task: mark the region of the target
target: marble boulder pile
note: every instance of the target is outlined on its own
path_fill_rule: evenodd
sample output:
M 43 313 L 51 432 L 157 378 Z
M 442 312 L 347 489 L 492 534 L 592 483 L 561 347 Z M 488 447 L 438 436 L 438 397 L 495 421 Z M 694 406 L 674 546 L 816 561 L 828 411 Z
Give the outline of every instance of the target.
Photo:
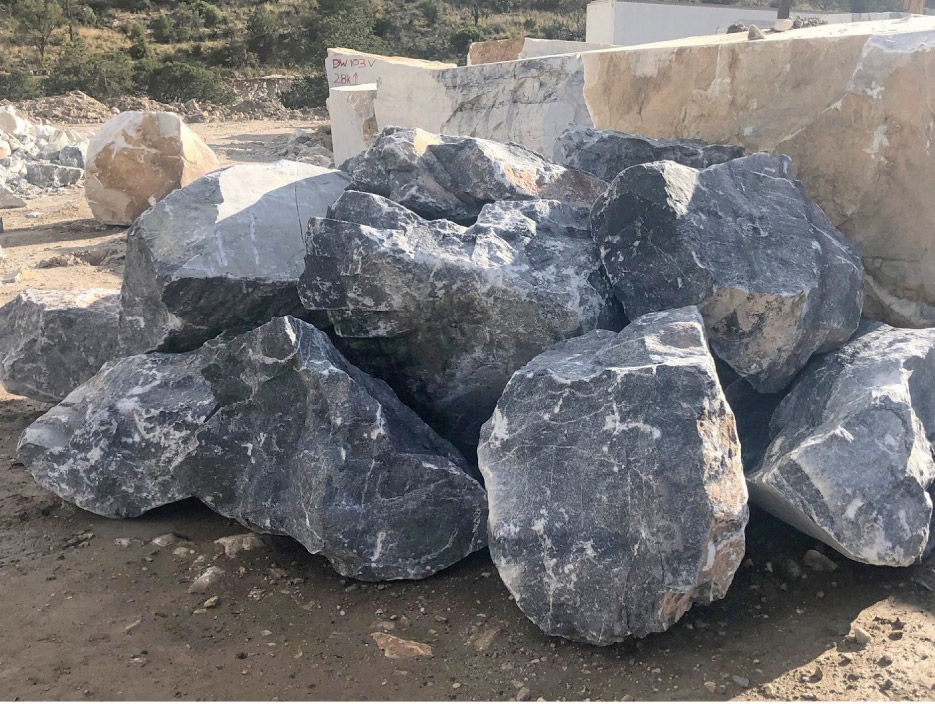
M 599 645 L 668 629 L 693 606 L 724 597 L 743 558 L 750 500 L 852 559 L 888 566 L 911 566 L 933 554 L 935 336 L 930 331 L 861 324 L 863 267 L 856 248 L 806 195 L 788 157 L 690 141 L 660 141 L 573 125 L 554 148 L 559 164 L 518 145 L 389 127 L 342 171 L 291 162 L 237 166 L 210 173 L 172 192 L 140 216 L 130 230 L 119 314 L 110 306 L 100 351 L 64 343 L 61 329 L 97 326 L 86 310 L 52 314 L 27 296 L 4 309 L 12 333 L 0 339 L 11 388 L 57 404 L 24 432 L 18 456 L 42 485 L 87 510 L 114 517 L 137 516 L 155 507 L 191 496 L 256 531 L 291 536 L 347 576 L 368 580 L 425 578 L 486 545 L 519 608 L 546 633 Z M 40 332 L 32 348 L 21 343 L 33 329 Z
M 10 105 L 0 106 L 0 209 L 25 207 L 28 200 L 80 182 L 84 176 L 85 156 L 88 145 L 87 139 L 75 131 L 58 129 L 52 126 L 34 123 L 22 116 Z
M 486 504 L 483 487 L 467 473 L 464 460 L 397 399 L 388 386 L 348 364 L 321 331 L 295 318 L 283 317 L 235 338 L 213 341 L 193 353 L 130 356 L 110 364 L 26 430 L 17 446 L 20 457 L 40 483 L 81 507 L 106 516 L 126 517 L 194 495 L 216 511 L 261 532 L 292 535 L 312 553 L 322 553 L 342 575 L 370 580 L 422 578 L 446 567 L 485 545 Z

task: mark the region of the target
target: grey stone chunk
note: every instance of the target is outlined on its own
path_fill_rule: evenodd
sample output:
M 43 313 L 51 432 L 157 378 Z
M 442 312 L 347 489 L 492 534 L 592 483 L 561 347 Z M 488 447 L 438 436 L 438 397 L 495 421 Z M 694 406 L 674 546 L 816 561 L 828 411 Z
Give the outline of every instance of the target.
M 84 174 L 84 169 L 50 163 L 34 162 L 26 164 L 26 180 L 31 184 L 41 188 L 52 188 L 73 185 L 80 181 Z
M 46 402 L 57 403 L 79 385 L 94 376 L 104 363 L 117 355 L 117 327 L 119 315 L 119 291 L 107 289 L 93 289 L 82 291 L 52 291 L 26 290 L 0 309 L 0 378 L 8 392 Z
M 667 161 L 634 166 L 621 173 L 591 211 L 591 224 L 607 272 L 629 318 L 686 305 L 697 305 L 704 317 L 713 352 L 762 393 L 783 390 L 813 353 L 831 350 L 848 339 L 858 324 L 863 301 L 862 268 L 856 247 L 832 226 L 826 215 L 805 194 L 794 174 L 790 159 L 783 155 L 760 153 L 698 170 Z
M 513 375 L 490 421 L 484 425 L 478 455 L 488 494 L 490 551 L 499 572 L 522 611 L 547 634 L 603 645 L 668 629 L 694 604 L 723 598 L 744 555 L 747 498 L 734 419 L 721 391 L 699 311 L 692 307 L 642 316 L 619 333 L 597 330 L 551 347 Z
M 108 517 L 121 518 L 138 516 L 149 510 L 191 496 L 185 477 L 179 472 L 179 462 L 196 448 L 194 434 L 216 408 L 210 387 L 200 374 L 200 360 L 194 355 L 154 354 L 128 357 L 110 363 L 26 429 L 18 442 L 17 455 L 40 485 L 85 510 Z
M 771 419 L 772 441 L 758 470 L 748 477 L 751 499 L 769 512 L 857 561 L 876 565 L 909 566 L 933 551 L 932 508 L 935 467 L 932 444 L 935 439 L 935 403 L 931 392 L 935 385 L 935 330 L 896 329 L 881 323 L 863 323 L 855 338 L 837 351 L 815 359 L 802 372 Z
M 0 182 L 0 209 L 16 208 L 25 207 L 26 205 L 26 201 L 18 196 Z
M 606 188 L 606 183 L 588 174 L 553 163 L 532 150 L 514 143 L 502 143 L 470 137 L 453 137 L 428 133 L 423 130 L 387 127 L 378 135 L 367 151 L 347 161 L 343 167 L 354 179 L 354 188 L 388 197 L 427 218 L 444 218 L 467 225 L 473 223 L 485 204 L 507 200 L 552 199 L 588 208 Z
M 322 332 L 296 318 L 277 318 L 241 336 L 213 340 L 197 351 L 177 354 L 153 353 L 129 357 L 109 365 L 27 429 L 19 442 L 19 457 L 42 485 L 85 509 L 108 516 L 134 516 L 160 505 L 191 496 L 259 532 L 291 535 L 313 553 L 322 553 L 342 575 L 369 580 L 422 578 L 444 568 L 485 545 L 486 499 L 482 486 L 468 474 L 465 460 L 401 403 L 385 383 L 368 376 L 345 361 Z
M 384 197 L 349 190 L 334 204 L 328 218 L 313 219 L 309 232 L 306 268 L 299 285 L 300 298 L 309 310 L 327 312 L 339 347 L 360 368 L 389 382 L 405 403 L 468 456 L 475 452 L 480 425 L 488 418 L 512 373 L 554 342 L 600 327 L 620 328 L 623 317 L 601 270 L 596 247 L 589 235 L 587 210 L 552 201 L 504 202 L 484 206 L 475 225 L 467 229 L 445 220 L 428 221 Z
M 625 169 L 638 164 L 667 160 L 698 169 L 721 163 L 744 156 L 744 150 L 741 146 L 710 144 L 699 140 L 687 139 L 655 139 L 612 130 L 603 130 L 580 125 L 569 125 L 557 138 L 554 148 L 555 161 L 565 166 L 583 171 L 609 182 Z
M 84 169 L 85 165 L 86 142 L 81 145 L 69 145 L 62 148 L 57 154 L 56 159 L 58 163 L 67 166 Z
M 207 175 L 167 197 L 138 218 L 128 234 L 119 339 L 123 353 L 130 354 L 153 350 L 168 351 L 189 350 L 225 331 L 241 332 L 250 329 L 274 317 L 301 312 L 296 289 L 304 254 L 303 233 L 310 217 L 322 215 L 349 183 L 346 174 L 310 165 L 283 161 L 272 164 L 237 165 Z

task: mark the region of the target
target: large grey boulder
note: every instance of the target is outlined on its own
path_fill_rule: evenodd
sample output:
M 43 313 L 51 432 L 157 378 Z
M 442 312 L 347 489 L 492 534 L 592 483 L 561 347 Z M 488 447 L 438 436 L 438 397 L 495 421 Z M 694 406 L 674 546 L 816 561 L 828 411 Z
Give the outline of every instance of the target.
M 643 316 L 618 333 L 600 330 L 554 345 L 513 375 L 490 421 L 484 425 L 478 455 L 488 494 L 490 551 L 500 575 L 523 612 L 546 633 L 601 645 L 668 629 L 694 604 L 723 598 L 744 555 L 747 498 L 734 419 L 722 393 L 707 345 L 703 321 L 694 307 Z
M 301 312 L 295 285 L 302 271 L 305 228 L 310 217 L 322 215 L 349 183 L 347 176 L 337 171 L 294 162 L 281 161 L 271 164 L 236 165 L 210 174 L 171 194 L 138 218 L 128 235 L 119 337 L 122 350 L 126 355 L 153 350 L 170 351 L 189 350 L 225 331 L 246 331 L 276 316 Z
M 109 365 L 27 429 L 19 441 L 18 456 L 42 485 L 89 511 L 113 517 L 135 516 L 151 508 L 187 497 L 197 497 L 217 511 L 257 531 L 293 536 L 311 552 L 324 554 L 342 575 L 369 580 L 422 578 L 448 566 L 485 545 L 486 498 L 482 486 L 467 473 L 464 459 L 401 403 L 385 383 L 369 377 L 345 361 L 322 332 L 296 318 L 277 318 L 241 336 L 213 340 L 195 352 L 175 354 L 154 353 L 129 357 Z
M 117 329 L 120 306 L 119 291 L 110 289 L 93 289 L 84 291 L 26 290 L 0 309 L 0 379 L 8 392 L 55 404 L 79 385 L 94 376 L 104 363 L 117 355 Z
M 628 316 L 697 304 L 705 320 L 712 351 L 761 392 L 782 390 L 813 353 L 831 350 L 848 339 L 858 325 L 863 300 L 862 267 L 856 247 L 832 226 L 827 217 L 805 194 L 786 155 L 759 153 L 699 170 L 666 161 L 634 166 L 621 173 L 591 211 L 593 235 L 600 246 L 603 263 Z
M 752 500 L 771 513 L 855 560 L 876 565 L 905 566 L 915 563 L 933 550 L 932 507 L 935 472 L 932 447 L 935 440 L 935 330 L 896 329 L 881 323 L 864 323 L 852 341 L 833 353 L 815 359 L 804 369 L 771 419 L 772 441 L 759 468 L 748 477 Z
M 625 169 L 638 164 L 667 160 L 698 169 L 703 169 L 709 166 L 744 156 L 744 149 L 740 146 L 713 144 L 691 139 L 655 139 L 613 130 L 603 130 L 581 125 L 569 125 L 556 140 L 554 148 L 554 160 L 560 164 L 591 174 L 609 182 Z
M 354 188 L 388 197 L 427 218 L 443 218 L 471 225 L 485 204 L 507 200 L 551 199 L 588 208 L 606 188 L 607 184 L 591 175 L 553 163 L 532 150 L 515 143 L 501 143 L 479 138 L 436 135 L 420 129 L 385 127 L 365 152 L 348 160 L 342 167 L 354 178 Z
M 340 348 L 360 368 L 389 382 L 405 403 L 466 454 L 475 452 L 480 425 L 488 418 L 512 373 L 554 342 L 602 327 L 619 328 L 623 319 L 600 267 L 597 249 L 589 235 L 587 210 L 551 201 L 505 202 L 484 206 L 475 225 L 467 229 L 445 220 L 428 221 L 384 197 L 349 190 L 333 205 L 328 218 L 314 218 L 310 226 L 305 270 L 298 290 L 307 309 L 327 312 Z

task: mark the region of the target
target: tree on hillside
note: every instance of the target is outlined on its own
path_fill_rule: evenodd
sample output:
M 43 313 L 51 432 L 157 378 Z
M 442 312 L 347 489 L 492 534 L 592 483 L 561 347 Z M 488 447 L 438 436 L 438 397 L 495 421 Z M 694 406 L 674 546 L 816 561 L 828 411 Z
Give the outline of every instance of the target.
M 57 0 L 17 0 L 13 13 L 17 33 L 38 50 L 40 58 L 44 63 L 47 48 L 56 30 L 62 26 L 65 20 L 62 7 Z

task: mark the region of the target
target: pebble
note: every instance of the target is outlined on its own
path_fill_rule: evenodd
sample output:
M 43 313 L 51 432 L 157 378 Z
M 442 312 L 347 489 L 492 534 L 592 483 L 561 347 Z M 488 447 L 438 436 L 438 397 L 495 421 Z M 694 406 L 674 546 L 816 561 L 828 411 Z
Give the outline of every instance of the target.
M 524 686 L 517 692 L 515 700 L 518 701 L 529 701 L 531 697 L 530 689 Z
M 735 675 L 731 678 L 734 683 L 743 688 L 747 688 L 750 684 L 750 680 L 748 678 L 741 676 Z
M 717 686 L 715 682 L 711 681 L 705 681 L 704 684 L 705 689 L 710 693 L 715 693 Z
M 894 663 L 893 659 L 888 653 L 884 653 L 877 661 L 877 664 L 881 667 L 888 667 Z
M 456 690 L 461 688 L 462 684 L 459 682 L 454 682 L 451 686 L 451 688 Z
M 178 537 L 171 533 L 167 533 L 156 537 L 150 542 L 154 545 L 161 548 L 167 547 L 173 544 L 178 541 Z
M 218 606 L 219 602 L 219 597 L 215 595 L 209 598 L 203 603 L 203 607 L 207 609 L 214 608 Z
M 229 558 L 235 558 L 239 553 L 254 550 L 263 546 L 263 542 L 260 537 L 252 533 L 247 533 L 219 538 L 213 542 L 223 547 L 225 555 Z
M 821 572 L 832 572 L 838 568 L 838 564 L 823 554 L 813 549 L 809 549 L 803 557 L 803 562 L 810 570 Z
M 858 626 L 854 626 L 853 633 L 854 639 L 858 644 L 866 646 L 872 641 L 872 636 L 865 630 Z
M 223 569 L 215 566 L 211 566 L 195 579 L 190 586 L 188 592 L 194 594 L 206 593 L 214 584 L 216 584 L 225 573 Z

